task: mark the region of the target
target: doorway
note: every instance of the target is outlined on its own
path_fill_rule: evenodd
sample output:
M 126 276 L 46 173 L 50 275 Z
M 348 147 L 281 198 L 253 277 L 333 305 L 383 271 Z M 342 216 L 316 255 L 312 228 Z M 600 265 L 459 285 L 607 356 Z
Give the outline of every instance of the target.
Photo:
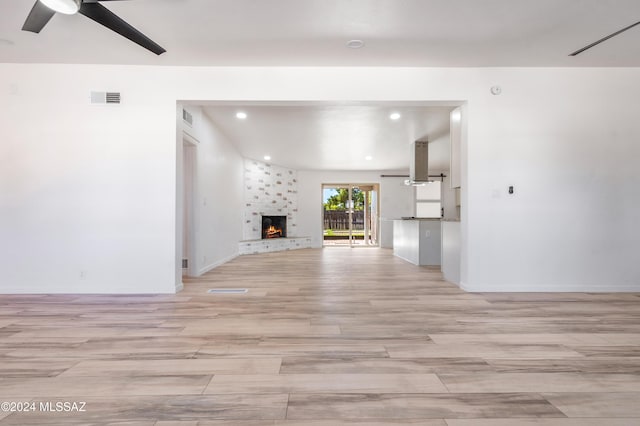
M 377 247 L 379 243 L 379 184 L 349 184 L 323 184 L 322 189 L 323 221 L 323 246 L 364 247 Z
M 185 136 L 182 145 L 182 173 L 183 173 L 182 186 L 182 276 L 197 276 L 196 259 L 196 240 L 195 236 L 196 222 L 196 218 L 194 205 L 195 197 L 196 175 L 195 171 L 196 165 L 197 148 L 196 141 Z

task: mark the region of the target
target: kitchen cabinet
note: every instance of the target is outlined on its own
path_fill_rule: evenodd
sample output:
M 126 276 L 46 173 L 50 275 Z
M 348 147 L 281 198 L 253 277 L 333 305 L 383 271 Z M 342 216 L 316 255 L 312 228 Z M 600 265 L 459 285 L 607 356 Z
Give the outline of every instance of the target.
M 427 219 L 411 218 L 411 219 L 394 220 L 393 243 L 394 255 L 416 265 L 435 266 L 440 266 L 441 262 L 441 223 L 440 219 Z

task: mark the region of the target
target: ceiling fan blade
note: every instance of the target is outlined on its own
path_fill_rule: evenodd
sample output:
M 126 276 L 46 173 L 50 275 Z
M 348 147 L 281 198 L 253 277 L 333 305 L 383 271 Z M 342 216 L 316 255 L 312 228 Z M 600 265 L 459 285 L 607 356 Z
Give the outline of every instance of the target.
M 84 2 L 78 12 L 102 25 L 123 36 L 157 55 L 159 55 L 167 51 L 137 30 L 122 19 L 98 3 L 88 3 Z
M 36 1 L 27 18 L 22 28 L 23 31 L 28 31 L 36 33 L 39 33 L 42 29 L 48 22 L 54 16 L 55 12 L 47 7 L 39 1 Z
M 568 55 L 571 56 L 575 56 L 601 43 L 634 27 L 638 25 L 640 25 L 640 21 L 619 30 L 586 46 Z

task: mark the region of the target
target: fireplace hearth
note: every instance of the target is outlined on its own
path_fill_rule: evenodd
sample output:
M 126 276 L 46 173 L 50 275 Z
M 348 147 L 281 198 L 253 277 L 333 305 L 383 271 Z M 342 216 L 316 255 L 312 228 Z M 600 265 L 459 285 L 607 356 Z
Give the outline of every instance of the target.
M 262 215 L 262 239 L 281 238 L 286 237 L 286 216 L 266 216 Z

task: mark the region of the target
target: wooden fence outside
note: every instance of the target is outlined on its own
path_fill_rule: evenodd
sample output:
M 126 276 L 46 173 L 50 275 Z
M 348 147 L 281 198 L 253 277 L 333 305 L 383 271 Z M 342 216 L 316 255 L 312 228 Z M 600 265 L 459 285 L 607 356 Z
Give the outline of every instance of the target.
M 324 229 L 341 230 L 349 230 L 349 213 L 346 211 L 324 210 Z M 352 213 L 352 230 L 364 230 L 364 211 L 359 210 Z

